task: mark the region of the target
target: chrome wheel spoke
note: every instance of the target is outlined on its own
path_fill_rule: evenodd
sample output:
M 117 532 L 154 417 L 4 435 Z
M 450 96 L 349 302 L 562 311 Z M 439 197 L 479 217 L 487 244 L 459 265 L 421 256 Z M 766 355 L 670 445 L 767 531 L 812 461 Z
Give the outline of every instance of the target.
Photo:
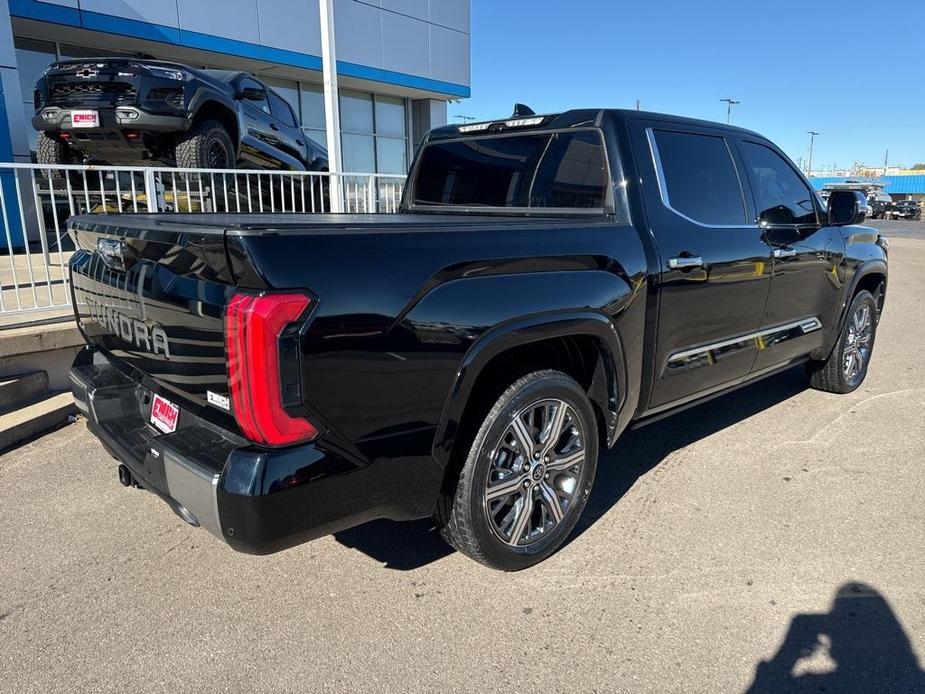
M 560 472 L 565 471 L 579 463 L 583 462 L 585 455 L 584 448 L 571 452 L 560 457 L 554 458 L 547 464 L 547 470 L 551 471 Z
M 540 486 L 540 493 L 543 504 L 554 524 L 558 523 L 564 515 L 558 495 L 555 489 L 544 481 Z
M 567 405 L 563 402 L 559 402 L 555 407 L 555 412 L 553 416 L 548 419 L 546 436 L 544 440 L 541 455 L 546 456 L 554 447 L 558 442 L 562 435 L 567 411 Z
M 535 445 L 532 435 L 527 428 L 523 421 L 522 417 L 518 415 L 512 422 L 511 429 L 520 448 L 525 460 L 529 460 L 532 456 Z
M 510 476 L 489 486 L 486 492 L 486 499 L 490 502 L 510 495 L 517 492 L 523 488 L 523 482 L 526 478 L 525 476 L 512 473 Z
M 516 513 L 508 540 L 508 544 L 518 545 L 520 541 L 529 527 L 534 507 L 533 493 L 530 490 L 520 496 L 522 500 L 519 506 L 515 506 Z

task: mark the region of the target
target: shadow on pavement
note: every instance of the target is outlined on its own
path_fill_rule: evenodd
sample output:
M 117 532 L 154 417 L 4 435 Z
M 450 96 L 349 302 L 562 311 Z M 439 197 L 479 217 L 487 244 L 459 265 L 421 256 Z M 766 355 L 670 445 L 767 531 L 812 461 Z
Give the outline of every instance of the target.
M 659 464 L 672 452 L 713 434 L 793 396 L 808 388 L 807 381 L 801 366 L 640 429 L 624 433 L 613 449 L 601 455 L 593 490 L 587 506 L 567 544 L 591 526 L 625 495 L 638 478 Z M 411 570 L 441 559 L 454 551 L 443 542 L 430 519 L 409 522 L 375 521 L 335 534 L 335 539 L 343 545 L 359 550 L 389 568 L 400 570 Z
M 754 680 L 747 694 L 785 694 L 791 692 L 824 692 L 828 694 L 890 692 L 906 694 L 920 694 L 925 691 L 925 673 L 920 668 L 907 636 L 885 598 L 876 589 L 861 583 L 847 583 L 837 591 L 830 612 L 823 614 L 800 614 L 794 617 L 782 644 L 772 660 L 759 663 Z

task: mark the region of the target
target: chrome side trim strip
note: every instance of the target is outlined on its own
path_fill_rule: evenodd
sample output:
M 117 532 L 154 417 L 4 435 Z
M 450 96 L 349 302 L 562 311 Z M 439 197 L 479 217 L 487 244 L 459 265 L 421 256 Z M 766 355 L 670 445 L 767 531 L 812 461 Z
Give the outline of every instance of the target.
M 683 367 L 698 366 L 710 363 L 715 363 L 715 359 L 708 358 L 713 352 L 721 352 L 735 346 L 745 347 L 749 343 L 754 341 L 758 349 L 764 349 L 769 345 L 816 331 L 822 328 L 822 323 L 816 316 L 806 319 L 764 329 L 711 344 L 674 353 L 668 359 L 667 365 L 669 369 Z

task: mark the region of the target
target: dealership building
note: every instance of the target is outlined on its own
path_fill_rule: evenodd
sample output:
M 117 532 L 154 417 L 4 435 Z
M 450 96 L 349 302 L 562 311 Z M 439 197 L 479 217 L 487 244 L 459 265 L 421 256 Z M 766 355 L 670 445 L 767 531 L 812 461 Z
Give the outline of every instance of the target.
M 309 137 L 323 144 L 327 143 L 322 53 L 324 40 L 335 49 L 342 161 L 341 170 L 351 172 L 405 173 L 417 142 L 428 129 L 447 123 L 447 102 L 470 96 L 470 0 L 328 0 L 334 16 L 323 24 L 319 0 L 0 0 L 0 87 L 0 160 L 27 162 L 34 158 L 35 134 L 29 121 L 33 112 L 33 85 L 47 66 L 58 60 L 114 55 L 177 61 L 196 67 L 242 70 L 256 74 L 290 103 Z

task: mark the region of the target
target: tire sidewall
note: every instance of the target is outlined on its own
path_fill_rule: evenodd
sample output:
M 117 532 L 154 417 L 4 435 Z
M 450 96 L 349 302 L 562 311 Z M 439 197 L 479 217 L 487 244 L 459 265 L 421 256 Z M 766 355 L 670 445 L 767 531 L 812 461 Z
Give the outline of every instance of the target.
M 203 135 L 199 153 L 201 168 L 234 168 L 234 150 L 230 138 L 223 127 L 217 125 L 208 129 Z M 209 151 L 210 145 L 215 141 L 221 142 L 225 149 L 227 156 L 225 167 L 212 167 L 209 161 Z
M 838 376 L 842 391 L 846 393 L 856 390 L 865 381 L 870 363 L 872 359 L 875 344 L 878 325 L 878 316 L 876 302 L 870 292 L 863 290 L 855 296 L 848 311 L 838 345 Z M 868 357 L 864 362 L 859 376 L 856 382 L 850 382 L 844 374 L 844 357 L 850 325 L 857 310 L 864 302 L 869 305 L 871 312 L 871 319 L 872 323 Z
M 472 465 L 472 473 L 468 478 L 468 489 L 464 490 L 466 503 L 470 506 L 474 534 L 484 554 L 495 565 L 510 570 L 525 568 L 539 562 L 555 552 L 573 530 L 585 507 L 594 481 L 598 452 L 596 420 L 592 406 L 580 386 L 566 375 L 551 372 L 515 393 L 503 406 L 497 416 L 484 422 L 473 444 L 467 463 Z M 559 399 L 567 403 L 576 413 L 581 421 L 586 455 L 572 505 L 567 511 L 567 515 L 547 537 L 523 548 L 515 548 L 505 543 L 493 532 L 483 500 L 484 490 L 494 450 L 515 414 L 534 402 L 553 398 Z

